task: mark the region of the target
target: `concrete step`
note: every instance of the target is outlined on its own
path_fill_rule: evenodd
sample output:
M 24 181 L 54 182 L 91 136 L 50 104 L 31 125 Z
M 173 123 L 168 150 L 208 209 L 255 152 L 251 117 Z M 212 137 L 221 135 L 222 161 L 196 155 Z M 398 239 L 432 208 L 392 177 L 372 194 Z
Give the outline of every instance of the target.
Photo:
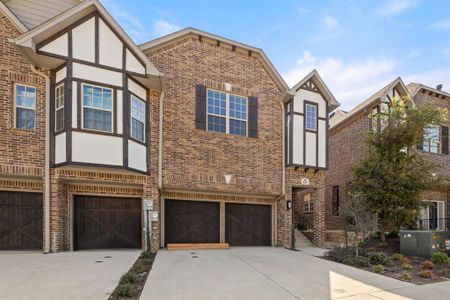
M 313 247 L 314 246 L 312 242 L 300 231 L 296 229 L 295 232 L 296 241 L 295 242 L 295 248 L 297 249 L 309 247 Z

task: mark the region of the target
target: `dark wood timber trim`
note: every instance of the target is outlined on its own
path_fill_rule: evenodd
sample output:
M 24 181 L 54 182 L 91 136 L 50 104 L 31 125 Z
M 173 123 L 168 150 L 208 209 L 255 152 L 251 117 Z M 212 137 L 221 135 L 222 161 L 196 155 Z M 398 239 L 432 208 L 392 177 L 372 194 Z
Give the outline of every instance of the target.
M 55 91 L 56 83 L 55 85 L 56 76 L 56 72 L 55 70 L 51 70 L 50 81 L 51 79 L 50 88 L 50 104 L 49 102 L 50 108 L 50 164 L 52 167 L 55 163 L 55 141 L 56 137 L 55 130 Z M 66 113 L 64 110 L 64 114 Z
M 77 132 L 91 134 L 108 136 L 117 137 L 123 137 L 121 136 L 123 135 L 112 132 L 101 131 L 97 130 L 86 129 L 80 128 L 76 128 L 78 129 L 72 129 L 72 131 Z
M 81 82 L 79 81 L 77 81 L 77 128 L 80 129 L 82 128 L 82 117 L 83 113 L 82 108 L 82 95 Z
M 291 111 L 290 118 L 290 125 L 289 123 L 290 128 L 290 132 L 289 137 L 290 141 L 289 146 L 289 160 L 291 165 L 293 162 L 293 124 L 294 120 L 292 112 L 293 112 L 293 104 L 294 100 L 292 99 L 291 99 L 289 104 L 290 106 L 290 113 Z
M 95 64 L 99 64 L 99 28 L 99 16 L 97 15 L 95 15 Z
M 121 86 L 111 85 L 111 84 L 94 81 L 80 78 L 76 77 L 71 78 L 75 81 L 76 81 L 87 84 L 99 86 L 106 88 L 113 89 L 122 90 L 122 88 Z
M 117 89 L 113 89 L 113 125 L 113 131 L 116 135 L 117 133 L 117 122 L 119 115 L 118 117 L 117 108 Z
M 72 101 L 75 99 L 72 99 L 72 81 L 73 67 L 72 62 L 69 61 L 67 64 L 67 78 L 65 91 L 66 91 L 65 105 L 64 110 L 65 108 L 65 117 L 66 139 L 66 157 L 67 155 L 66 161 L 71 163 L 72 159 Z M 78 116 L 78 111 L 77 114 Z
M 128 77 L 126 73 L 123 73 L 123 111 L 122 109 L 123 115 L 123 166 L 128 168 L 129 163 L 128 142 L 130 135 L 130 99 L 128 89 Z M 126 66 L 126 47 L 124 43 L 123 48 L 123 59 L 122 64 L 125 69 Z

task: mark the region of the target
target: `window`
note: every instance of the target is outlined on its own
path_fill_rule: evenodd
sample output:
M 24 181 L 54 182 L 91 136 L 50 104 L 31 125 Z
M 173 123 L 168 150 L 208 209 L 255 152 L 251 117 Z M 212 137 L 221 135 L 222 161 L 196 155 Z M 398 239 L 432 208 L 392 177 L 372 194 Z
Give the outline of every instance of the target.
M 305 196 L 304 194 L 303 202 L 304 208 L 304 212 L 312 212 L 314 208 L 312 199 L 311 194 L 306 194 Z
M 35 119 L 36 97 L 36 89 L 37 88 L 20 84 L 15 84 L 15 127 L 21 129 L 26 129 L 31 130 L 35 128 Z
M 317 122 L 317 106 L 308 104 L 305 105 L 306 117 L 306 129 L 316 131 L 317 129 L 316 120 Z
M 441 133 L 440 126 L 433 125 L 425 128 L 424 128 L 423 149 L 424 152 L 435 153 L 441 153 Z
M 57 86 L 55 90 L 55 131 L 58 131 L 64 129 L 64 101 L 65 103 L 64 94 L 64 84 L 60 84 L 62 85 Z
M 333 186 L 332 189 L 332 214 L 338 216 L 339 214 L 340 199 L 339 186 Z
M 209 131 L 214 131 L 238 135 L 247 136 L 247 99 L 248 98 L 208 89 L 207 96 L 207 127 Z
M 111 89 L 87 84 L 83 84 L 83 128 L 90 129 L 107 132 L 112 132 L 112 91 Z
M 145 102 L 137 97 L 133 95 L 131 97 L 131 136 L 136 139 L 140 141 L 144 142 L 145 136 L 144 138 L 145 120 Z

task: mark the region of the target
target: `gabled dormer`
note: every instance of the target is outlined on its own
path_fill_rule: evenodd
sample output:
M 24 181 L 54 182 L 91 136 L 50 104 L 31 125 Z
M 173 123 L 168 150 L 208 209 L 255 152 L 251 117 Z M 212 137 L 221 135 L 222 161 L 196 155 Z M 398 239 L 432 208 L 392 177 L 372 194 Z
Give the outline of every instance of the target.
M 144 172 L 149 170 L 150 114 L 149 89 L 160 89 L 160 74 L 147 58 L 97 1 L 86 1 L 70 10 L 18 37 L 15 42 L 35 65 L 50 68 L 50 104 L 51 162 L 54 167 L 69 165 L 85 165 L 117 167 Z
M 286 104 L 286 154 L 287 166 L 292 166 L 316 169 L 326 169 L 328 166 L 328 142 L 329 112 L 337 108 L 339 104 L 326 86 L 316 70 L 315 69 L 289 91 L 290 98 Z

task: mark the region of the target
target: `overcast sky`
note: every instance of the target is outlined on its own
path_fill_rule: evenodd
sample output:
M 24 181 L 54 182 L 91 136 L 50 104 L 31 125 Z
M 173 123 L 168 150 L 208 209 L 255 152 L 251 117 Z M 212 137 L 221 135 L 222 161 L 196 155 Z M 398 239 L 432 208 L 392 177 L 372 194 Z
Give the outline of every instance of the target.
M 450 91 L 450 1 L 442 0 L 417 0 L 361 1 L 338 0 L 332 1 L 257 0 L 253 1 L 238 0 L 207 0 L 201 1 L 173 0 L 103 0 L 102 3 L 134 40 L 139 44 L 185 27 L 193 27 L 263 49 L 289 85 L 292 86 L 313 69 L 317 69 L 341 105 L 341 109 L 348 110 L 400 75 L 407 85 L 408 82 L 420 82 L 433 87 L 440 83 L 444 84 L 444 90 Z

